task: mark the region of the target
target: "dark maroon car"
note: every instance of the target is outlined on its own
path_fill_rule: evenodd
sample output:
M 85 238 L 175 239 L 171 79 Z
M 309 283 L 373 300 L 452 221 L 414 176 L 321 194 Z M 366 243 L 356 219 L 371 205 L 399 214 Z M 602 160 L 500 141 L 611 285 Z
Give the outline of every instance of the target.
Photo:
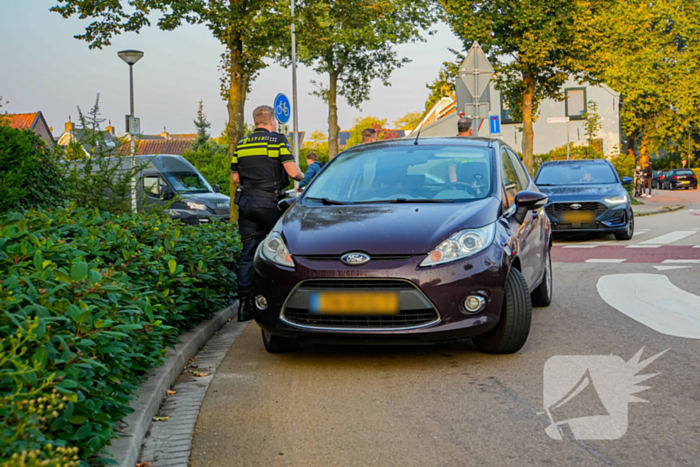
M 328 163 L 299 199 L 283 201 L 284 215 L 256 253 L 252 286 L 257 322 L 262 328 L 264 345 L 269 352 L 287 352 L 303 342 L 326 343 L 432 343 L 471 338 L 479 350 L 491 353 L 512 353 L 522 348 L 529 334 L 532 304 L 545 307 L 551 302 L 552 290 L 550 223 L 543 210 L 548 198 L 539 192 L 516 154 L 499 139 L 453 138 L 384 141 L 352 147 Z

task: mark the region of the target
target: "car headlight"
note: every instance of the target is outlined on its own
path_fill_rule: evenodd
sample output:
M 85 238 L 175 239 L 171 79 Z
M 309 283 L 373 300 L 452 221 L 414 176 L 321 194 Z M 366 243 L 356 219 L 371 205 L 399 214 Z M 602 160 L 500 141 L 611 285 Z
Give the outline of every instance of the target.
M 610 198 L 606 198 L 604 201 L 609 204 L 617 204 L 626 203 L 628 200 L 628 196 L 629 195 L 625 194 L 624 195 Z
M 207 210 L 207 206 L 203 204 L 192 202 L 186 202 L 187 206 L 192 210 Z
M 494 239 L 496 227 L 494 223 L 482 228 L 463 230 L 454 234 L 429 253 L 428 257 L 419 266 L 424 267 L 437 265 L 461 259 L 475 254 L 485 249 L 491 245 Z
M 263 256 L 268 260 L 276 264 L 283 266 L 294 268 L 294 263 L 290 254 L 281 236 L 278 232 L 272 232 L 264 241 L 261 248 Z

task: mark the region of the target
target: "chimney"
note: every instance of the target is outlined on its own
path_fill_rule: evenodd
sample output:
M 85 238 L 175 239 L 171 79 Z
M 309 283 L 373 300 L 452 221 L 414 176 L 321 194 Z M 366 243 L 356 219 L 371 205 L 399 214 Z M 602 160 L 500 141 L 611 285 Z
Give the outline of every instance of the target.
M 170 135 L 167 131 L 166 127 L 164 127 L 164 131 L 160 136 L 166 140 L 170 140 Z
M 110 119 L 109 124 L 110 125 L 105 128 L 105 130 L 109 133 L 114 136 L 115 134 L 115 129 L 112 125 Z
M 75 124 L 71 122 L 71 118 L 69 115 L 69 119 L 68 121 L 65 125 L 65 132 L 70 133 L 75 129 Z

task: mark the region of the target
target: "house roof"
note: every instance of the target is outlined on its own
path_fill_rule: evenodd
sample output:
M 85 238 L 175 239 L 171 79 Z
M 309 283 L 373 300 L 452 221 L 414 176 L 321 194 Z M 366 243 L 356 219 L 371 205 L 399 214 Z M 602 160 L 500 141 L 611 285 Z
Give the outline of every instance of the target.
M 36 112 L 32 113 L 10 114 L 5 115 L 9 120 L 9 124 L 12 128 L 21 130 L 24 129 L 33 129 L 37 121 L 39 120 L 41 112 Z
M 191 150 L 195 141 L 188 139 L 173 139 L 169 140 L 145 140 L 137 141 L 135 155 L 142 155 L 165 154 L 178 155 L 182 155 L 186 150 Z M 126 142 L 120 149 L 118 155 L 121 156 L 127 156 L 131 154 L 130 143 Z

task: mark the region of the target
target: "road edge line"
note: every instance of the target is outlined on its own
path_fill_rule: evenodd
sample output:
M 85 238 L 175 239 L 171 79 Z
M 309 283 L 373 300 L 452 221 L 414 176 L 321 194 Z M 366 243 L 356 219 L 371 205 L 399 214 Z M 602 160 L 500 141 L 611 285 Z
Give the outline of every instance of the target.
M 157 414 L 162 402 L 166 396 L 166 391 L 175 381 L 187 364 L 190 358 L 194 357 L 216 331 L 223 327 L 229 319 L 234 316 L 237 305 L 237 301 L 230 306 L 219 311 L 192 330 L 184 333 L 180 337 L 180 343 L 176 344 L 174 349 L 168 348 L 165 355 L 167 361 L 163 366 L 152 369 L 146 374 L 147 378 L 134 394 L 135 398 L 129 406 L 135 410 L 121 421 L 125 426 L 119 433 L 119 438 L 114 440 L 105 450 L 120 467 L 131 467 L 136 465 L 141 451 L 141 446 L 148 430 L 153 417 Z

